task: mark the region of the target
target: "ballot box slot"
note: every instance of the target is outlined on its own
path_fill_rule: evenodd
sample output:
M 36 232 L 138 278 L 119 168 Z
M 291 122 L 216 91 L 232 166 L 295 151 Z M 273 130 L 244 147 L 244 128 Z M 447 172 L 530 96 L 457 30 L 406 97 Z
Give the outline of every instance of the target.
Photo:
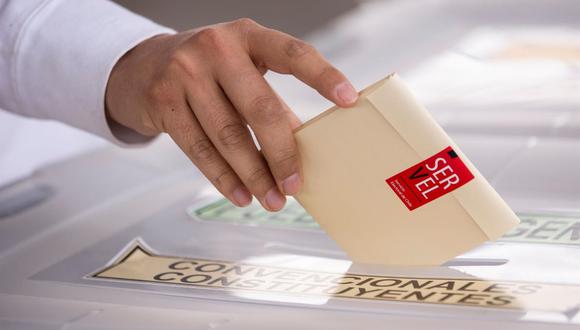
M 275 242 L 269 242 L 264 244 L 265 249 L 272 253 L 281 253 L 301 255 L 320 256 L 330 258 L 339 258 L 343 259 L 347 258 L 345 253 L 341 251 L 320 248 L 300 246 Z M 444 267 L 452 267 L 456 266 L 467 267 L 472 266 L 476 267 L 483 266 L 500 266 L 506 264 L 509 260 L 498 258 L 463 258 L 455 258 L 442 265 Z
M 347 257 L 343 251 L 335 249 L 327 249 L 318 247 L 314 247 L 298 246 L 296 245 L 277 242 L 268 242 L 264 244 L 264 248 L 268 251 L 272 253 L 282 253 L 291 254 L 306 255 L 321 256 L 325 257 L 334 258 L 346 259 Z
M 470 266 L 500 266 L 505 264 L 509 261 L 507 259 L 489 258 L 490 259 L 484 258 L 455 258 L 443 264 L 443 266 L 449 267 L 458 266 L 463 266 L 461 267 Z

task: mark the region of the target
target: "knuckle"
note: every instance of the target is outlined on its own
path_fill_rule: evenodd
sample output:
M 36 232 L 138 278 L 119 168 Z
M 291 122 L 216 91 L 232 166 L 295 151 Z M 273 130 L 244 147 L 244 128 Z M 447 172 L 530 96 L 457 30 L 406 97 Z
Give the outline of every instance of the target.
M 146 100 L 147 98 L 148 103 L 154 106 L 161 106 L 169 101 L 170 94 L 170 90 L 167 85 L 163 80 L 157 80 L 150 83 L 146 89 L 145 94 Z
M 233 24 L 244 30 L 246 30 L 258 26 L 258 24 L 253 20 L 249 18 L 240 18 L 234 21 L 233 20 Z
M 182 77 L 187 78 L 193 85 L 197 85 L 197 83 L 201 83 L 207 76 L 208 68 L 201 63 L 199 59 L 196 59 L 196 55 L 191 48 L 186 45 L 181 45 L 169 56 L 169 60 L 166 69 L 166 76 L 174 79 Z
M 192 159 L 195 163 L 208 162 L 212 161 L 215 157 L 216 151 L 210 140 L 206 138 L 202 138 L 193 142 L 189 147 L 188 153 Z
M 228 183 L 231 182 L 231 181 L 233 174 L 229 169 L 225 169 L 220 172 L 211 178 L 209 179 L 212 183 L 218 190 L 223 191 L 228 187 Z
M 172 52 L 169 56 L 168 62 L 166 68 L 168 75 L 172 77 L 178 76 L 184 72 L 189 72 L 195 67 L 193 64 L 193 58 L 189 49 L 184 46 L 180 46 Z
M 172 66 L 176 66 L 177 68 L 181 68 L 189 63 L 191 57 L 187 48 L 185 45 L 180 45 L 173 50 L 169 56 L 169 65 Z
M 311 45 L 303 41 L 298 39 L 292 38 L 285 43 L 284 50 L 286 55 L 291 58 L 298 58 L 303 56 L 313 51 L 315 49 Z
M 262 183 L 268 182 L 270 177 L 270 173 L 265 167 L 261 166 L 253 169 L 248 176 L 247 180 L 249 188 L 250 187 L 254 187 L 259 186 L 264 184 Z
M 225 45 L 222 35 L 218 28 L 214 27 L 210 27 L 202 29 L 198 32 L 192 37 L 192 41 L 205 48 L 214 51 L 221 51 L 224 49 Z
M 247 134 L 247 129 L 240 123 L 230 123 L 223 125 L 218 129 L 217 136 L 220 143 L 227 148 L 236 147 L 240 145 L 246 140 Z
M 319 76 L 319 81 L 328 81 L 333 83 L 331 84 L 334 84 L 338 81 L 342 80 L 342 76 L 339 70 L 334 67 L 330 65 L 327 65 L 320 71 Z
M 275 96 L 262 96 L 255 99 L 251 104 L 251 121 L 259 125 L 269 126 L 281 120 L 283 116 L 283 113 L 280 102 Z
M 273 158 L 273 167 L 277 169 L 285 172 L 294 170 L 298 162 L 299 156 L 296 148 L 286 148 L 284 149 L 278 150 L 275 154 Z M 290 172 L 286 174 L 291 174 Z

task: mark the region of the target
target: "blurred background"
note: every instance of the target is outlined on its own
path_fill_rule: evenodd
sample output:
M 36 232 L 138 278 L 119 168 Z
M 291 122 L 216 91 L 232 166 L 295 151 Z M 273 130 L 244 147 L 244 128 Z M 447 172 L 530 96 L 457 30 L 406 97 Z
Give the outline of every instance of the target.
M 144 1 L 134 0 L 116 0 L 115 2 L 133 11 L 179 31 L 187 30 L 196 27 L 230 21 L 243 17 L 251 18 L 263 25 L 286 32 L 298 37 L 302 37 L 328 23 L 337 17 L 350 11 L 358 6 L 359 1 L 349 0 L 318 0 L 278 1 L 256 0 L 239 1 L 231 0 L 203 1 L 174 0 L 164 1 L 148 0 Z

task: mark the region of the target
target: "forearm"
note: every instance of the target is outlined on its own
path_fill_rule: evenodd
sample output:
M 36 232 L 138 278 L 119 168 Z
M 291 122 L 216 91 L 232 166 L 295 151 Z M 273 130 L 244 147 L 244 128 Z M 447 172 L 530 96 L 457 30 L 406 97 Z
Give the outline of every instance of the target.
M 5 1 L 1 3 L 0 12 L 0 94 L 0 107 L 22 115 L 40 118 L 54 119 L 93 133 L 120 144 L 144 142 L 150 138 L 123 127 L 115 127 L 113 133 L 105 115 L 105 89 L 113 66 L 125 53 L 144 40 L 155 35 L 174 32 L 132 13 L 110 2 L 102 0 L 33 0 L 29 1 Z

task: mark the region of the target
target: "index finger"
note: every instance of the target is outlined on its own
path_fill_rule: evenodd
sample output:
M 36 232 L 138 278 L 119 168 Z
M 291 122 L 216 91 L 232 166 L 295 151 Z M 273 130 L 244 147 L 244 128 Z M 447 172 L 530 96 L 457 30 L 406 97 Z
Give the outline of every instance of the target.
M 327 99 L 342 107 L 352 106 L 358 98 L 358 93 L 342 72 L 329 63 L 314 47 L 303 41 L 281 32 L 274 30 L 260 27 L 247 34 L 249 51 L 250 55 L 254 61 L 264 65 L 275 72 L 291 74 L 316 90 Z

